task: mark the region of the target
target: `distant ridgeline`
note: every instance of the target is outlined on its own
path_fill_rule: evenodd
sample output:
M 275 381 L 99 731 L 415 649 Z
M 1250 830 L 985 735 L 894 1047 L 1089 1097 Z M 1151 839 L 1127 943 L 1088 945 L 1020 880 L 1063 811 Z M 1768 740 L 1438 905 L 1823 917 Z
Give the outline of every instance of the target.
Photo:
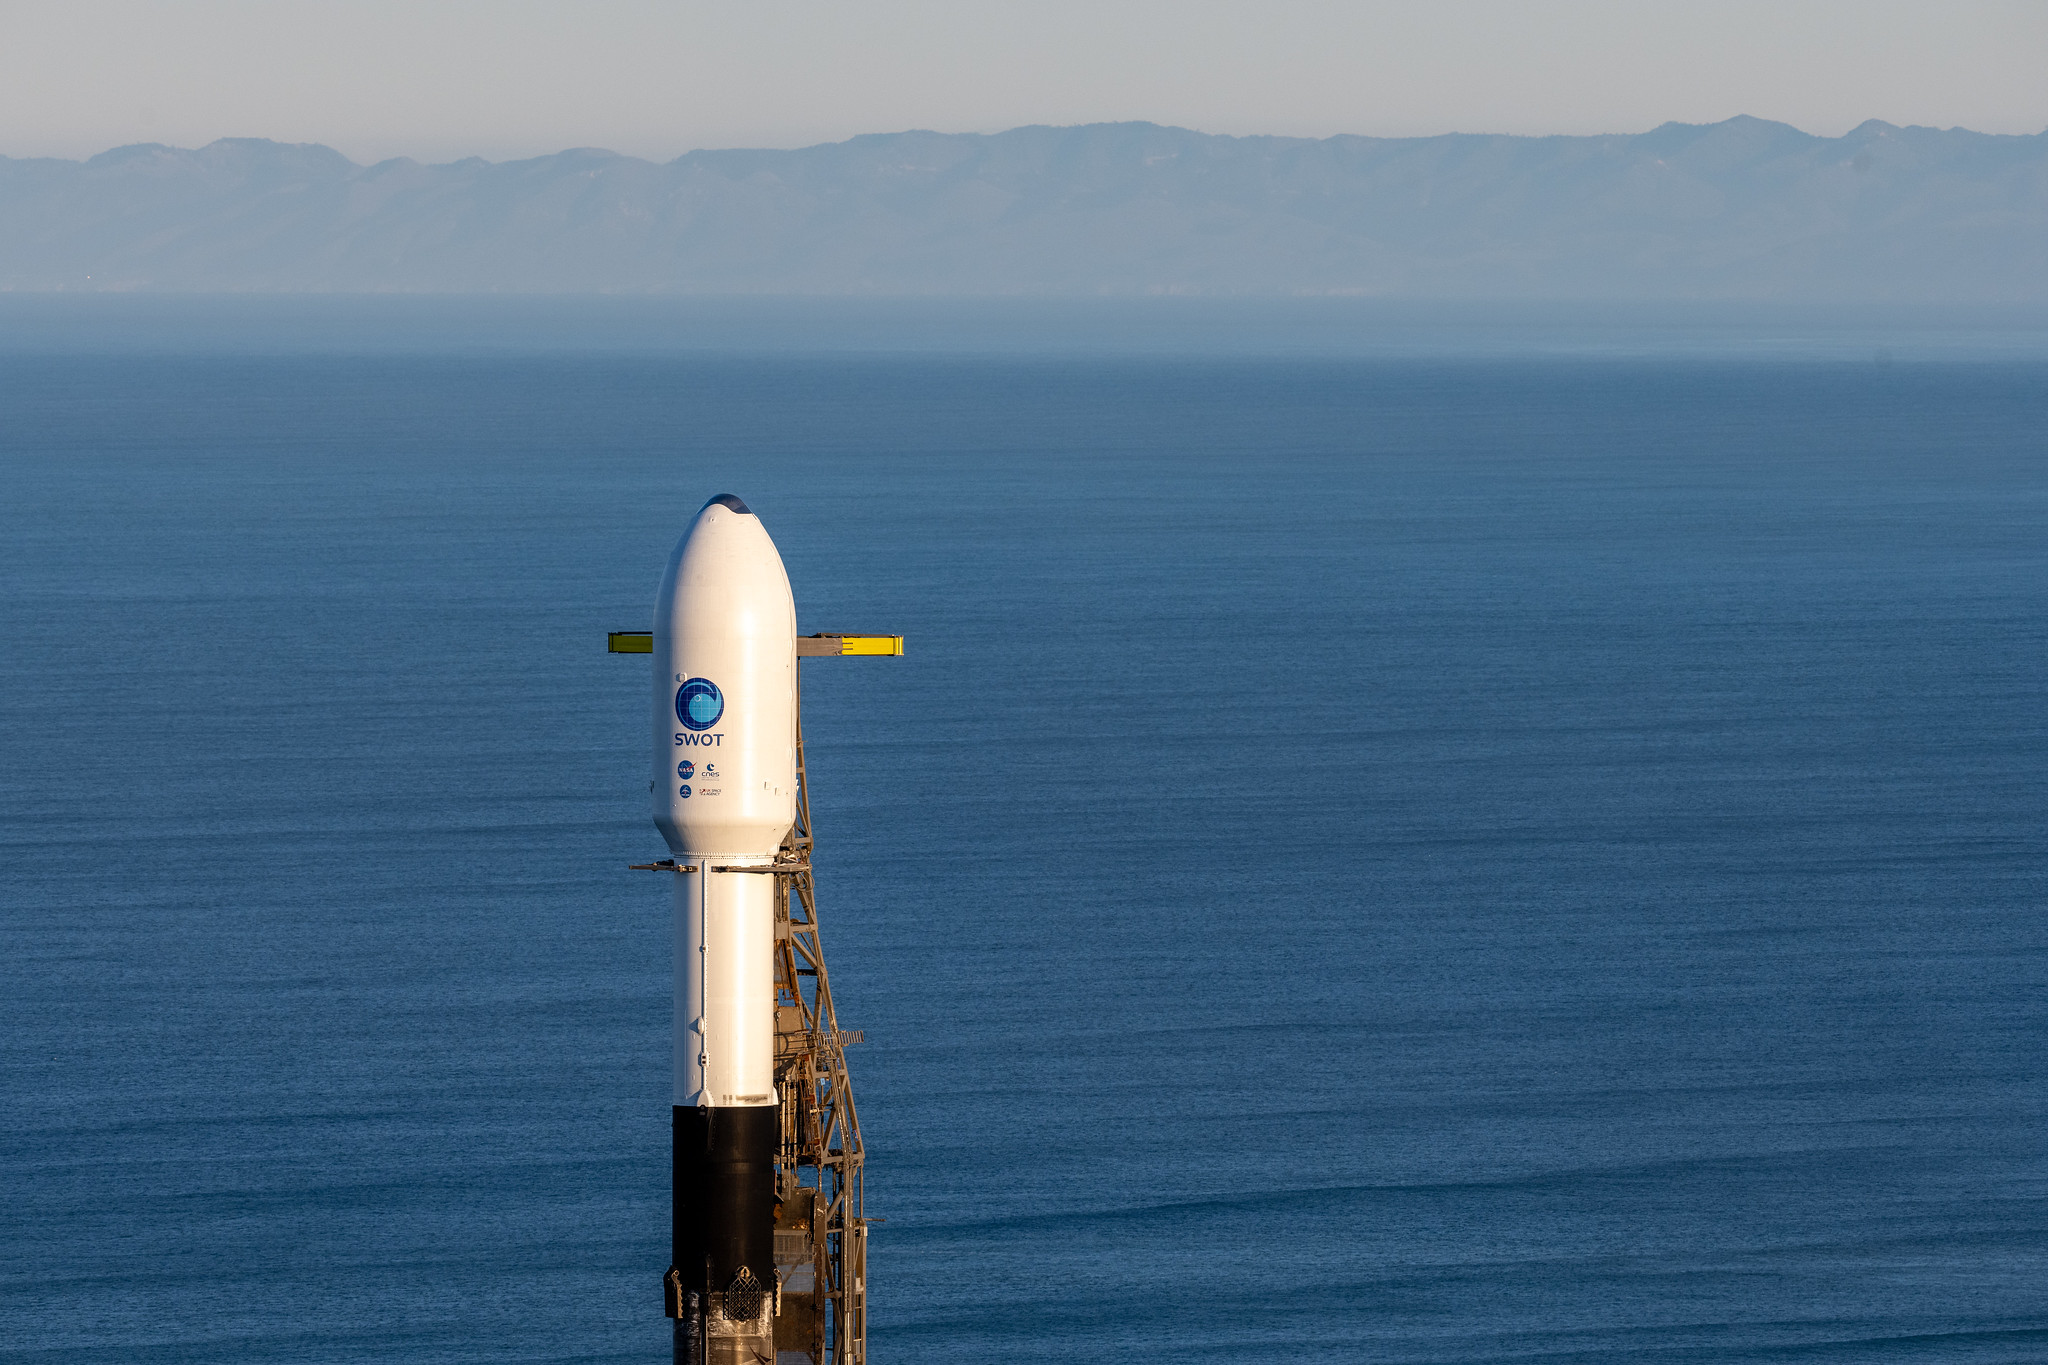
M 662 165 L 591 149 L 508 163 L 388 161 L 364 168 L 323 146 L 226 139 L 195 151 L 140 144 L 79 161 L 0 158 L 0 290 L 575 292 L 862 294 L 1356 294 L 1412 297 L 2032 301 L 2048 300 L 2048 135 L 2003 136 L 1868 123 L 1834 140 L 1747 116 L 1708 126 L 1670 124 L 1641 135 L 1536 138 L 1461 134 L 1417 139 L 1224 137 L 1147 124 L 1023 128 L 997 135 L 889 134 L 792 151 L 701 151 Z

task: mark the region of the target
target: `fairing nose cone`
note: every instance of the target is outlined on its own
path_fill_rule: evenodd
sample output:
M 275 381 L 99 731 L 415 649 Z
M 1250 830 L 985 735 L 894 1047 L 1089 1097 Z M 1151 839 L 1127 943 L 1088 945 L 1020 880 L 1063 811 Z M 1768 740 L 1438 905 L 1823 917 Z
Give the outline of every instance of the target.
M 794 821 L 795 765 L 795 612 L 785 568 L 763 524 L 737 496 L 723 493 L 707 502 L 673 551 L 657 602 L 653 632 L 654 820 L 676 854 L 772 857 Z

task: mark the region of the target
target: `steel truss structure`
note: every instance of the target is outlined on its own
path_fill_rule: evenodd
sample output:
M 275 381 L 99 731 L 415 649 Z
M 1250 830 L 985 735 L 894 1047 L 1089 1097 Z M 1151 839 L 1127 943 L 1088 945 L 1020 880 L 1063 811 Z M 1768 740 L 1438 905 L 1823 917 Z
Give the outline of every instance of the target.
M 777 877 L 776 971 L 777 1001 L 776 1080 L 782 1103 L 781 1138 L 777 1156 L 777 1193 L 780 1199 L 776 1240 L 778 1282 L 777 1357 L 785 1365 L 806 1359 L 816 1365 L 865 1365 L 867 1317 L 865 1299 L 867 1237 L 862 1140 L 844 1050 L 861 1036 L 840 1031 L 820 936 L 812 863 L 814 839 L 799 705 L 796 822 L 784 842 Z

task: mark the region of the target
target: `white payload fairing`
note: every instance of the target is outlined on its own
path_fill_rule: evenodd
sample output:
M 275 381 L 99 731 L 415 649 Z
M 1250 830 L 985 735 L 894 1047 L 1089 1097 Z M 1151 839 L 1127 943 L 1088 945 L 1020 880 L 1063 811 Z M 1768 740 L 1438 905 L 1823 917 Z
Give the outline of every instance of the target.
M 760 522 L 738 497 L 720 494 L 705 505 L 671 555 L 657 603 L 653 628 L 654 819 L 675 858 L 674 1140 L 675 1221 L 668 1295 L 676 1322 L 676 1359 L 689 1365 L 773 1363 L 775 1160 L 780 1106 L 775 1087 L 776 855 L 795 822 L 797 791 L 797 647 L 793 597 L 780 556 Z

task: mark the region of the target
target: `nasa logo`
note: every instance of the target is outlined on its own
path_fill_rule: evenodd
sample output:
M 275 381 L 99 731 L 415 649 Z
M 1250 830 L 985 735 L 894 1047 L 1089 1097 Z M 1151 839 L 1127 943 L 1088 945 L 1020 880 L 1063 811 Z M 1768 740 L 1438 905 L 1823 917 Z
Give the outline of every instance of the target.
M 689 785 L 685 784 L 679 786 L 679 797 L 685 799 L 690 797 L 692 793 Z
M 689 761 L 682 761 L 677 766 L 677 773 L 680 778 L 689 779 L 695 774 L 695 764 Z
M 717 686 L 705 678 L 690 678 L 678 688 L 675 701 L 675 711 L 679 721 L 689 730 L 702 732 L 717 723 L 723 712 L 723 697 Z

